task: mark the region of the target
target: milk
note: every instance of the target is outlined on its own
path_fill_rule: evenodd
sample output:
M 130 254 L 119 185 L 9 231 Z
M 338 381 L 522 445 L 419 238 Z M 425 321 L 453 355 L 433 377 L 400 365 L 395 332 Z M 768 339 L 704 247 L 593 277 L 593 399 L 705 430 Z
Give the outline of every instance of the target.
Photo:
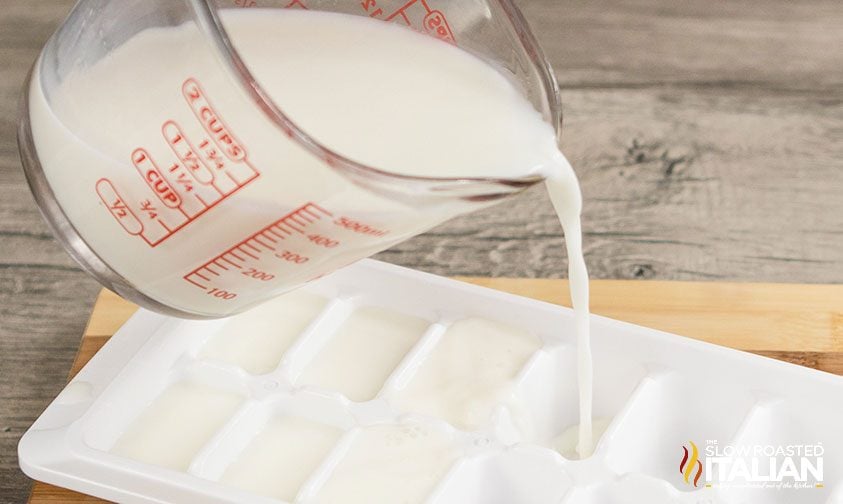
M 353 401 L 361 402 L 373 399 L 394 369 L 427 330 L 429 322 L 423 319 L 376 307 L 361 307 L 354 311 L 295 381 L 297 385 L 309 385 L 340 392 Z
M 449 436 L 428 426 L 409 422 L 402 424 L 384 424 L 365 428 L 358 432 L 344 458 L 339 462 L 313 500 L 312 504 L 373 504 L 378 503 L 421 504 L 461 454 Z
M 262 374 L 270 372 L 275 369 L 284 353 L 325 307 L 327 300 L 321 296 L 301 291 L 295 291 L 280 296 L 244 313 L 236 315 L 227 320 L 222 328 L 202 349 L 199 354 L 199 358 L 232 364 L 240 367 L 253 374 Z
M 568 428 L 558 435 L 550 442 L 550 446 L 556 451 L 565 457 L 571 459 L 575 459 L 580 457 L 580 447 L 581 443 L 579 441 L 582 437 L 580 432 L 580 427 L 578 424 Z M 594 418 L 591 423 L 590 427 L 592 430 L 592 440 L 599 440 L 608 428 L 612 420 L 611 418 Z
M 322 160 L 285 136 L 231 80 L 192 23 L 172 28 L 150 29 L 136 34 L 100 61 L 69 73 L 46 100 L 40 85 L 41 71 L 36 67 L 29 102 L 32 133 L 44 174 L 55 191 L 56 200 L 84 241 L 105 263 L 143 293 L 166 304 L 193 313 L 215 315 L 230 313 L 292 288 L 359 257 L 372 254 L 468 209 L 442 206 L 419 209 L 413 202 L 379 195 L 351 183 Z M 359 17 L 308 11 L 248 9 L 222 12 L 223 23 L 244 61 L 271 99 L 309 135 L 348 158 L 390 172 L 416 176 L 517 178 L 542 174 L 566 234 L 573 305 L 576 312 L 581 396 L 578 452 L 585 457 L 591 452 L 591 370 L 588 340 L 588 290 L 579 223 L 581 200 L 574 172 L 557 149 L 554 130 L 503 75 L 493 67 L 454 46 L 390 24 Z M 213 288 L 213 279 L 227 268 L 201 272 L 199 282 L 185 282 L 185 275 L 306 201 L 319 204 L 306 210 L 318 216 L 332 215 L 322 229 L 338 235 L 293 238 L 299 252 L 279 256 L 271 271 L 242 271 L 234 288 Z M 246 363 L 255 373 L 269 369 L 283 342 L 264 360 Z M 372 396 L 373 383 L 349 392 L 359 398 Z M 209 139 L 207 116 L 223 131 Z M 345 248 L 329 249 L 333 241 L 343 242 Z M 191 192 L 179 182 L 190 181 Z M 238 252 L 246 257 L 248 243 Z
M 401 410 L 443 418 L 459 428 L 476 429 L 488 421 L 495 407 L 508 401 L 512 394 L 512 383 L 529 358 L 541 347 L 541 340 L 528 332 L 489 320 L 475 318 L 457 321 L 448 328 L 429 355 L 403 390 L 399 391 L 395 398 L 395 404 Z
M 111 449 L 113 453 L 146 463 L 183 471 L 187 470 L 193 458 L 209 439 L 233 414 L 244 398 L 236 394 L 189 382 L 180 382 L 171 386 L 152 402 L 128 428 Z
M 247 491 L 289 502 L 293 502 L 301 487 L 316 470 L 340 438 L 342 431 L 332 426 L 293 416 L 285 416 L 278 418 L 273 418 L 226 470 L 220 481 Z
M 581 458 L 590 456 L 593 450 L 592 413 L 593 375 L 590 340 L 588 275 L 582 248 L 581 213 L 582 200 L 578 183 L 574 173 L 561 154 L 559 154 L 560 168 L 545 170 L 546 187 L 565 234 L 566 246 L 569 263 L 568 269 L 569 285 L 575 320 L 577 343 L 577 370 L 579 390 L 579 419 L 577 452 Z
M 421 232 L 450 217 L 481 205 L 453 199 L 424 206 L 407 198 L 391 198 L 360 187 L 287 136 L 233 81 L 192 23 L 176 27 L 151 29 L 138 33 L 95 64 L 71 71 L 46 100 L 36 73 L 29 103 L 33 135 L 43 169 L 59 204 L 79 234 L 98 256 L 142 293 L 184 311 L 218 316 L 235 312 Z M 417 176 L 523 178 L 558 164 L 554 130 L 504 76 L 488 64 L 454 46 L 392 24 L 346 15 L 307 11 L 248 9 L 221 12 L 231 39 L 255 77 L 275 103 L 306 133 L 347 158 L 389 172 Z M 309 202 L 313 203 L 306 235 L 275 236 L 282 260 L 252 261 L 248 244 L 233 252 L 258 276 L 230 275 L 223 259 L 189 283 L 183 277 L 264 227 Z M 219 275 L 228 275 L 224 285 L 215 285 Z M 223 128 L 219 134 L 208 134 L 211 128 Z

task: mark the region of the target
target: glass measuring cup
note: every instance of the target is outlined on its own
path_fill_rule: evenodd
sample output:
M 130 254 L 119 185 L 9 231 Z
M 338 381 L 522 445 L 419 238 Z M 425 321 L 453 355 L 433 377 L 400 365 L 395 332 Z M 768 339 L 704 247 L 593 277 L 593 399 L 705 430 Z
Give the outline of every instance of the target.
M 399 175 L 386 166 L 369 166 L 356 162 L 306 134 L 265 92 L 242 60 L 221 20 L 227 10 L 253 7 L 322 10 L 372 17 L 399 24 L 466 49 L 500 69 L 558 132 L 561 116 L 554 76 L 517 8 L 508 0 L 453 2 L 430 0 L 371 0 L 340 2 L 333 0 L 81 0 L 44 48 L 26 87 L 19 130 L 19 144 L 26 175 L 41 211 L 68 252 L 102 284 L 144 307 L 184 317 L 216 317 L 235 313 L 422 232 L 451 217 L 493 203 L 542 180 L 536 174 L 519 178 L 440 178 Z M 193 30 L 207 43 L 191 53 L 180 70 L 163 75 L 146 74 L 142 65 L 129 69 L 133 82 L 108 89 L 102 103 L 116 104 L 107 121 L 86 111 L 101 104 L 73 82 L 143 30 L 173 27 Z M 161 52 L 180 49 L 162 46 Z

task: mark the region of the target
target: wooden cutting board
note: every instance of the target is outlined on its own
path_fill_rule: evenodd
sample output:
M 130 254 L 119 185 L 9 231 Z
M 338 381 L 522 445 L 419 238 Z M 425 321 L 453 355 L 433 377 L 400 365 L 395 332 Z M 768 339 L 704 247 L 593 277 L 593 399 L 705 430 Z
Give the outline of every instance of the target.
M 592 311 L 601 315 L 775 358 L 838 374 L 843 375 L 843 285 L 821 285 L 595 280 L 591 282 Z M 138 307 L 103 289 L 97 299 L 70 374 L 74 376 Z M 566 281 L 538 279 L 460 278 L 471 283 L 559 304 L 570 306 Z M 34 504 L 54 503 L 101 502 L 105 501 L 41 483 L 35 482 L 29 501 Z

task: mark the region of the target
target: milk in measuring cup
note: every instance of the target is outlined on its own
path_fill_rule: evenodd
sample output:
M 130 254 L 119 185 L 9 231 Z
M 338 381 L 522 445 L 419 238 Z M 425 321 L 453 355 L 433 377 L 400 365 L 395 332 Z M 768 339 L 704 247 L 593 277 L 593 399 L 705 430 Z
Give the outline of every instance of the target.
M 38 68 L 30 92 L 31 127 L 42 167 L 59 203 L 81 237 L 107 264 L 146 295 L 192 313 L 217 315 L 235 311 L 265 297 L 255 294 L 283 279 L 282 291 L 418 233 L 454 214 L 452 209 L 417 211 L 410 204 L 374 194 L 354 185 L 288 138 L 255 110 L 252 102 L 220 72 L 217 62 L 193 23 L 178 27 L 149 29 L 138 33 L 101 60 L 70 73 L 47 101 L 39 84 Z M 350 159 L 397 173 L 420 176 L 513 178 L 542 173 L 566 234 L 573 303 L 577 319 L 581 396 L 580 455 L 590 454 L 591 371 L 588 332 L 588 287 L 580 234 L 580 193 L 573 171 L 557 149 L 554 131 L 503 75 L 479 59 L 447 43 L 387 23 L 334 13 L 251 9 L 222 12 L 224 24 L 246 64 L 275 103 L 307 133 Z M 143 93 L 128 97 L 124 90 L 137 88 L 138 81 L 143 83 Z

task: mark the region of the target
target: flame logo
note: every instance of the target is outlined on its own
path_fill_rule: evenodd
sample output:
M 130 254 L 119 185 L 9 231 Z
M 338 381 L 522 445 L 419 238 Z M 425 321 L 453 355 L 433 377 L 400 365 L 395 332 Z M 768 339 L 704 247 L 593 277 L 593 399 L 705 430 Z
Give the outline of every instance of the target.
M 699 452 L 698 448 L 693 441 L 689 441 L 691 448 L 690 453 L 687 447 L 683 446 L 684 455 L 679 466 L 680 472 L 683 476 L 685 484 L 691 484 L 690 476 L 696 472 L 693 479 L 693 486 L 697 487 L 700 478 L 702 474 L 702 465 L 699 459 Z

